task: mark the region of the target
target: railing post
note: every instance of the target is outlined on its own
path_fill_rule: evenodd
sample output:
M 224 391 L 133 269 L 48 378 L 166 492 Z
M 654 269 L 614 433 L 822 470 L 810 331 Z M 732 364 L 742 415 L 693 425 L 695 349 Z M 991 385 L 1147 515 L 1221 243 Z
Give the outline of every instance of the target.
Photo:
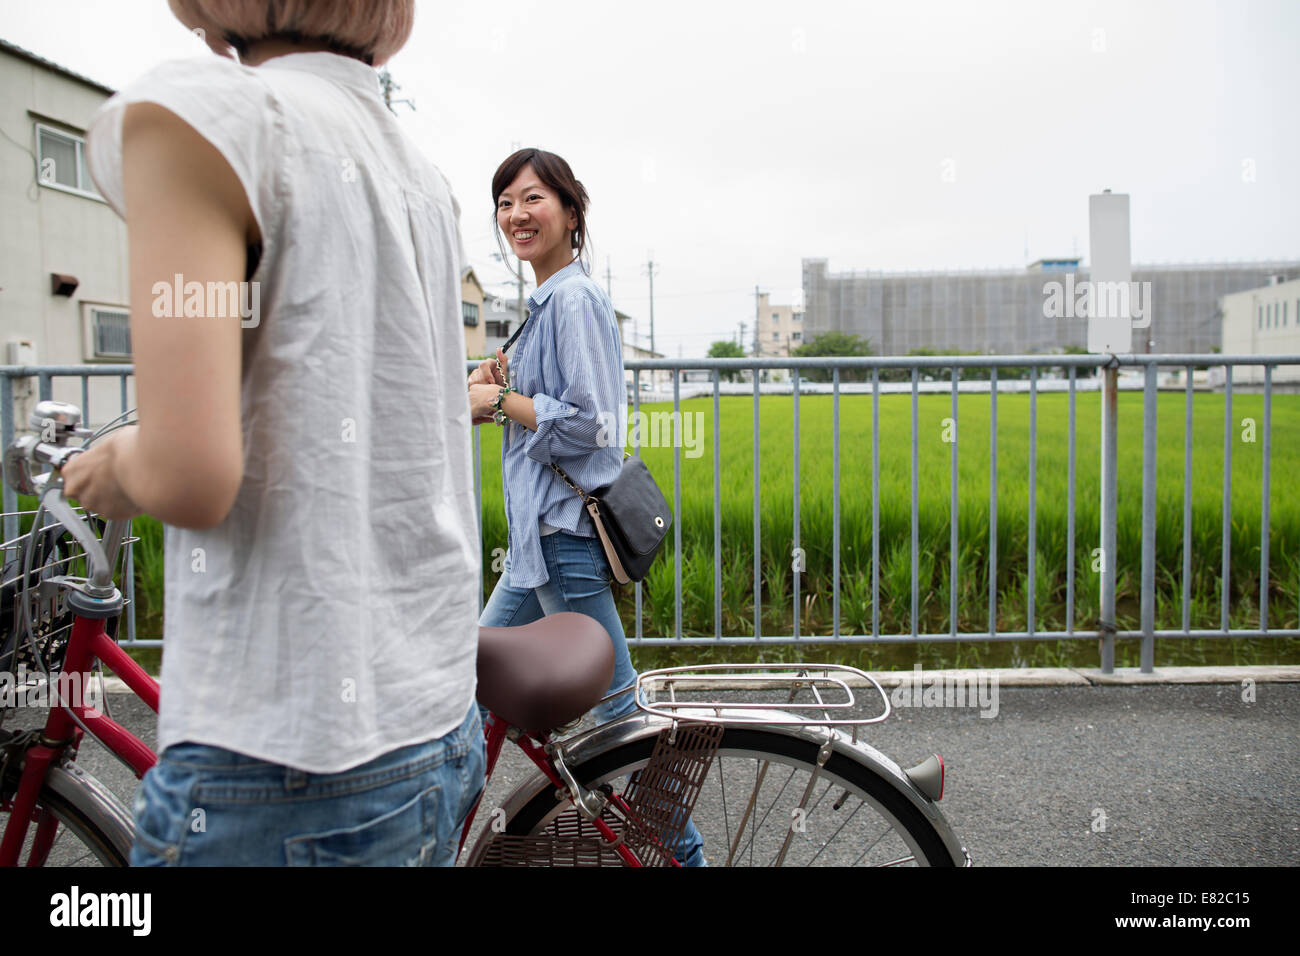
M 1101 508 L 1100 512 L 1101 566 L 1100 618 L 1098 628 L 1100 634 L 1100 671 L 1105 674 L 1113 673 L 1115 649 L 1116 532 L 1117 474 L 1117 364 L 1113 363 L 1102 369 L 1101 434 Z
M 1140 654 L 1141 673 L 1148 674 L 1153 672 L 1154 646 L 1156 498 L 1157 414 L 1157 365 L 1153 362 L 1146 365 L 1144 391 L 1142 530 L 1141 575 L 1141 625 L 1143 632 Z

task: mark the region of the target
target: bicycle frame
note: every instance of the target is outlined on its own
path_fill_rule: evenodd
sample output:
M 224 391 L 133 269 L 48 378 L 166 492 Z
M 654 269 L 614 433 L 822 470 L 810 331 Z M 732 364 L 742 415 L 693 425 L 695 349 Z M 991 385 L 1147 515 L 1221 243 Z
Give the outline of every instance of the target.
M 24 766 L 0 847 L 0 866 L 9 867 L 17 865 L 36 802 L 50 767 L 69 746 L 75 755 L 84 733 L 68 713 L 75 714 L 102 744 L 131 766 L 138 779 L 157 762 L 155 753 L 137 737 L 106 715 L 85 705 L 85 700 L 65 701 L 60 697 L 53 701 L 40 741 L 24 752 Z M 78 616 L 74 620 L 61 674 L 80 674 L 81 687 L 87 686 L 94 661 L 97 657 L 116 674 L 156 713 L 158 709 L 159 684 L 108 636 L 104 620 Z M 58 823 L 48 812 L 39 819 L 28 865 L 42 865 L 56 836 Z M 51 673 L 52 692 L 59 694 L 64 684 Z
M 75 756 L 84 735 L 69 711 L 106 747 L 130 766 L 139 779 L 157 762 L 157 755 L 134 734 L 83 700 L 66 701 L 61 696 L 53 702 L 39 742 L 24 752 L 24 765 L 0 846 L 0 867 L 16 867 L 33 817 L 36 801 L 52 766 L 69 747 Z M 135 694 L 157 714 L 159 703 L 159 684 L 108 636 L 104 620 L 75 616 L 61 674 L 80 674 L 83 688 L 97 658 L 119 676 Z M 485 784 L 490 779 L 506 740 L 511 739 L 556 788 L 568 790 L 546 748 L 550 741 L 547 734 L 534 735 L 512 730 L 502 721 L 490 715 L 484 730 L 487 761 Z M 48 812 L 38 820 L 28 865 L 42 866 L 57 834 L 58 822 Z M 602 818 L 597 818 L 590 822 L 627 865 L 637 867 L 644 865 Z M 461 831 L 458 853 L 462 851 L 480 805 L 476 802 Z M 633 813 L 620 796 L 614 795 L 611 801 L 625 816 Z M 66 684 L 53 673 L 51 683 L 58 694 Z
M 545 749 L 550 742 L 547 734 L 534 735 L 517 730 L 513 740 L 554 786 L 566 792 L 570 789 L 558 772 L 552 759 Z M 485 775 L 484 792 L 494 770 L 505 740 L 510 736 L 508 725 L 491 715 L 485 727 L 487 765 Z M 628 867 L 642 867 L 642 863 L 604 820 L 598 816 L 589 821 Z M 465 821 L 460 838 L 458 853 L 462 852 L 482 799 L 481 794 Z M 626 816 L 634 816 L 633 812 L 620 795 L 615 794 L 609 799 Z M 671 866 L 681 866 L 676 860 L 671 860 Z

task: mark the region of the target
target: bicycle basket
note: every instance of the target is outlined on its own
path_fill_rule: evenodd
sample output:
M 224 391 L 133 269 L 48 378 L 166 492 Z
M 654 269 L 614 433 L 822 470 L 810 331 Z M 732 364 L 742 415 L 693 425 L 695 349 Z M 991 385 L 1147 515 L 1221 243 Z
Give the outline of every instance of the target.
M 16 688 L 38 683 L 43 670 L 56 672 L 62 667 L 73 622 L 73 614 L 67 603 L 65 590 L 41 587 L 41 582 L 59 575 L 84 575 L 86 571 L 83 548 L 60 522 L 50 522 L 34 535 L 25 534 L 0 545 L 0 674 L 7 674 Z M 0 694 L 0 715 L 18 704 L 19 694 Z M 121 615 L 105 621 L 108 635 L 116 640 Z M 96 535 L 102 537 L 105 521 L 91 514 L 90 524 Z M 36 511 L 6 514 L 19 520 L 34 520 Z M 23 605 L 26 601 L 31 640 L 23 630 Z M 121 555 L 138 539 L 129 535 L 124 537 Z M 32 550 L 30 561 L 25 554 L 29 546 Z M 23 570 L 25 564 L 29 569 L 24 582 Z

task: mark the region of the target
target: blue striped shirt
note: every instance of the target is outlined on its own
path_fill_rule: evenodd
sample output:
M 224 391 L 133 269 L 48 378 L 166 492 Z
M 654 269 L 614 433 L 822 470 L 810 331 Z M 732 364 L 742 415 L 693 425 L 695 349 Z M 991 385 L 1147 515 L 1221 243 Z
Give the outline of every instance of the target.
M 621 343 L 613 308 L 604 290 L 575 261 L 548 278 L 528 297 L 529 316 L 510 356 L 507 372 L 510 382 L 521 394 L 532 398 L 538 426 L 535 432 L 516 422 L 506 423 L 502 446 L 503 484 L 509 539 L 505 563 L 512 587 L 531 588 L 545 584 L 549 578 L 541 548 L 539 522 L 589 538 L 597 533 L 580 497 L 548 466 L 553 460 L 579 486 L 589 493 L 619 477 L 624 456 L 619 439 L 625 432 L 627 411 Z

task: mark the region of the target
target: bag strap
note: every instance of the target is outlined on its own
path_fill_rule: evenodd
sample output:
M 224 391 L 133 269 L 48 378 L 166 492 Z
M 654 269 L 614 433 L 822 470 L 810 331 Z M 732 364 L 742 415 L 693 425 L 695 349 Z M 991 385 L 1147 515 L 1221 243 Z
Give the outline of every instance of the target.
M 630 582 L 630 578 L 623 566 L 615 548 L 609 538 L 605 528 L 602 516 L 599 511 L 597 502 L 593 498 L 587 502 L 586 508 L 591 517 L 600 539 L 614 578 L 619 584 L 626 584 Z
M 552 462 L 550 466 L 579 496 L 585 502 L 589 504 L 594 500 L 570 479 L 568 475 L 559 466 Z
M 584 502 L 590 504 L 594 499 L 580 487 L 574 483 L 564 471 L 552 461 L 549 466 L 568 484 L 571 489 L 575 491 Z M 623 461 L 625 461 L 633 456 L 625 452 Z

